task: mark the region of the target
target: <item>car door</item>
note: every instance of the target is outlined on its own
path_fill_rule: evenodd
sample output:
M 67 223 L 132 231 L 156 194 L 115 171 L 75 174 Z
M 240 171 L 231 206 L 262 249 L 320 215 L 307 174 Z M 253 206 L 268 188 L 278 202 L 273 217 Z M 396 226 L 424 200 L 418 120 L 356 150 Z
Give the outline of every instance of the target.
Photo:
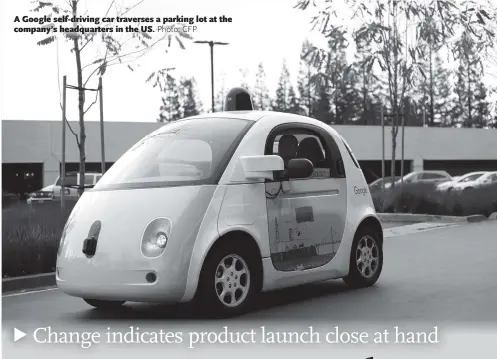
M 313 125 L 292 123 L 278 126 L 272 130 L 268 137 L 265 151 L 267 155 L 276 154 L 282 156 L 286 169 L 290 158 L 307 158 L 314 164 L 314 172 L 310 177 L 301 179 L 290 179 L 286 176 L 280 181 L 266 180 L 266 198 L 271 259 L 276 270 L 283 271 L 303 270 L 322 266 L 330 262 L 337 252 L 343 236 L 347 208 L 346 181 L 342 158 L 337 144 L 332 136 L 325 130 Z

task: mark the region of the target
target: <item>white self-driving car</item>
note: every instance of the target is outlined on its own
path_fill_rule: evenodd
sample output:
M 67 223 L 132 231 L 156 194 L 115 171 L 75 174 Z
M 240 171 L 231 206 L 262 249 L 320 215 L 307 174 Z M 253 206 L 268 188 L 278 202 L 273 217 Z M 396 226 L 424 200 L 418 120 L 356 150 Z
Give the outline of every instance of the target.
M 379 278 L 383 263 L 383 231 L 363 174 L 347 142 L 333 129 L 320 121 L 301 116 L 275 112 L 234 111 L 201 115 L 167 124 L 141 140 L 124 154 L 91 190 L 85 192 L 77 203 L 64 228 L 58 252 L 56 271 L 57 286 L 65 293 L 81 298 L 96 308 L 113 308 L 127 302 L 149 302 L 172 303 L 195 301 L 222 315 L 236 315 L 246 311 L 258 293 L 308 283 L 340 278 L 353 287 L 366 287 L 374 284 Z

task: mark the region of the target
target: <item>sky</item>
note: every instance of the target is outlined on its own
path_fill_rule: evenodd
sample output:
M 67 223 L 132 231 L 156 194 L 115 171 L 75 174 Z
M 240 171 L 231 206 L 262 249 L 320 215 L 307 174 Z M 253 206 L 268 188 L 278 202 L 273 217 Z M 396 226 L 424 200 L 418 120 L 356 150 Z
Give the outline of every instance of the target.
M 282 64 L 285 59 L 294 79 L 298 70 L 300 52 L 303 41 L 308 38 L 319 43 L 323 38 L 315 32 L 310 34 L 312 11 L 294 9 L 297 0 L 257 0 L 245 1 L 223 0 L 146 0 L 127 15 L 151 17 L 182 16 L 224 16 L 233 18 L 231 23 L 215 23 L 197 24 L 197 30 L 191 33 L 195 40 L 210 40 L 228 42 L 229 46 L 215 46 L 214 51 L 215 86 L 218 90 L 223 78 L 226 88 L 239 86 L 242 80 L 239 69 L 249 69 L 249 81 L 253 84 L 258 63 L 263 63 L 267 76 L 267 84 L 272 94 L 275 90 Z M 69 85 L 76 85 L 75 60 L 67 45 L 62 40 L 46 46 L 37 46 L 36 42 L 44 38 L 43 34 L 14 33 L 14 16 L 37 15 L 28 11 L 32 8 L 31 0 L 2 0 L 0 12 L 1 41 L 0 54 L 0 111 L 1 119 L 34 120 L 57 120 L 61 118 L 60 101 L 60 89 L 63 75 L 67 75 Z M 103 78 L 104 114 L 105 121 L 155 121 L 159 113 L 161 92 L 144 81 L 154 69 L 169 67 L 176 68 L 170 73 L 176 77 L 192 76 L 196 79 L 200 98 L 205 108 L 209 108 L 211 103 L 210 54 L 208 45 L 185 42 L 186 50 L 174 45 L 166 53 L 160 44 L 133 64 L 135 71 L 131 72 L 125 65 L 110 67 Z M 112 0 L 80 0 L 81 5 L 89 16 L 103 16 Z M 70 121 L 77 120 L 77 91 L 67 90 L 67 117 Z M 86 113 L 86 121 L 99 120 L 98 103 Z M 118 5 L 131 5 L 137 2 L 132 0 L 115 0 Z M 87 106 L 95 100 L 93 92 L 88 92 L 86 99 Z M 97 87 L 96 78 L 86 86 L 93 88 Z M 97 48 L 89 48 L 89 54 L 96 54 Z M 88 56 L 83 62 L 88 63 L 94 59 Z

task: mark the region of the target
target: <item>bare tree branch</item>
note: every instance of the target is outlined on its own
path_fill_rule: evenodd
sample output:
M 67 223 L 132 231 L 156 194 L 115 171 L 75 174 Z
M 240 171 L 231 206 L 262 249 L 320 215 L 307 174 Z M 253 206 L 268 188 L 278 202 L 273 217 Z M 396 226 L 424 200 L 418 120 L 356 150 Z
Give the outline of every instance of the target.
M 90 39 L 88 39 L 86 43 L 83 45 L 82 46 L 80 50 L 81 51 L 86 47 L 88 43 L 92 41 L 93 39 L 97 34 L 98 33 L 96 33 L 92 35 Z M 115 0 L 112 0 L 104 16 L 105 17 L 107 17 L 109 13 L 113 3 L 115 3 Z
M 106 61 L 107 63 L 107 67 L 111 66 L 118 63 L 112 63 L 110 62 L 122 60 L 125 57 L 141 53 L 140 55 L 128 62 L 134 61 L 143 56 L 147 53 L 158 43 L 165 39 L 168 35 L 165 35 L 159 39 L 149 46 L 129 53 L 115 56 Z M 97 67 L 88 77 L 85 83 L 85 85 L 86 85 L 93 75 L 98 71 L 99 67 Z
M 95 99 L 88 107 L 84 112 L 85 115 L 89 110 L 90 110 L 93 105 L 95 105 L 98 99 L 98 95 L 100 91 L 100 87 L 96 92 L 95 90 Z

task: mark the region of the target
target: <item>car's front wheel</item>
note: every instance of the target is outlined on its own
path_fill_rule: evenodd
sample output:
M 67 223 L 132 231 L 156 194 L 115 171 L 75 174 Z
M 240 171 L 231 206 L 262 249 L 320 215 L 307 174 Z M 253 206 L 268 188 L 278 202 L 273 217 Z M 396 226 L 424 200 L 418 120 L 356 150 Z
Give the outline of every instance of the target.
M 242 314 L 249 310 L 253 303 L 254 299 L 260 290 L 260 272 L 258 269 L 260 266 L 256 253 L 242 243 L 224 243 L 213 250 L 208 256 L 201 272 L 197 298 L 198 303 L 202 309 L 217 317 L 229 317 Z
M 372 228 L 368 227 L 363 227 L 358 230 L 354 238 L 351 250 L 350 261 L 349 274 L 343 278 L 344 282 L 350 286 L 356 288 L 368 287 L 376 283 L 381 273 L 383 265 L 383 249 L 379 234 Z
M 96 308 L 101 309 L 107 309 L 105 310 L 115 309 L 120 307 L 126 302 L 124 301 L 110 301 L 93 299 L 89 299 L 83 298 L 86 303 Z

